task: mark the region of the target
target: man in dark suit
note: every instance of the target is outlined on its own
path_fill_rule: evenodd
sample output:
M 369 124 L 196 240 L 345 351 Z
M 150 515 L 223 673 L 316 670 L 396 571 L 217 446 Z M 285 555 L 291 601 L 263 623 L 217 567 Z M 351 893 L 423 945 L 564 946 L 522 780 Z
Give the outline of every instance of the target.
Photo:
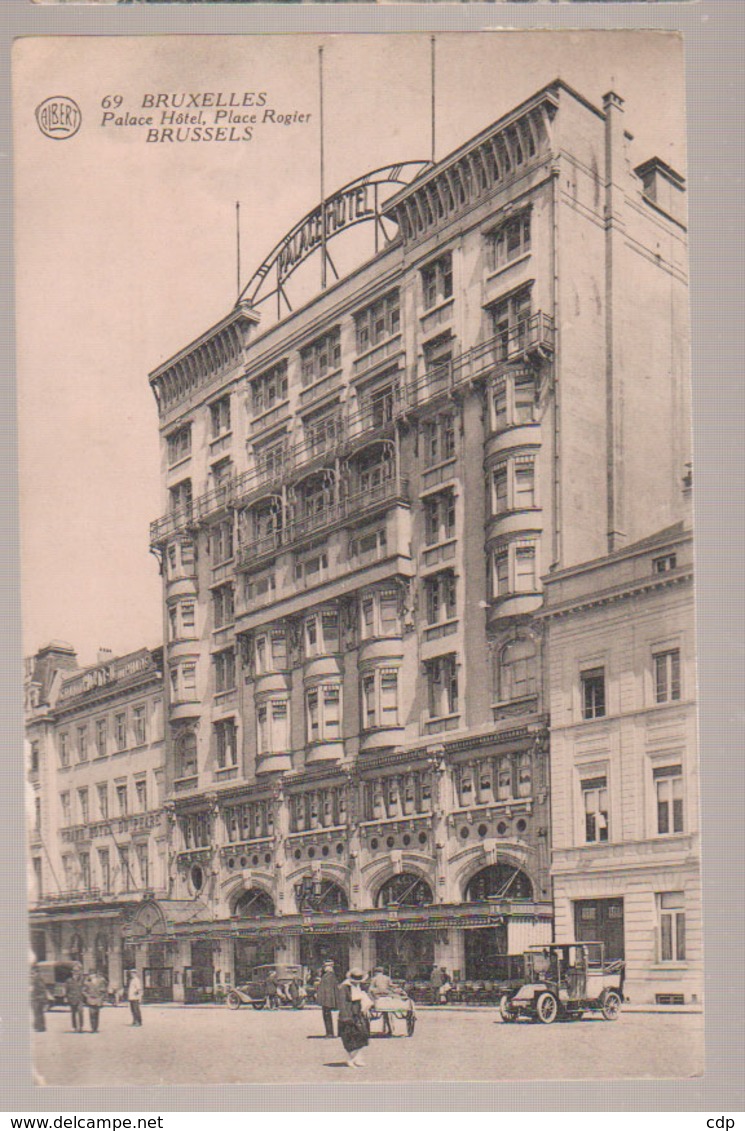
M 334 1038 L 333 1011 L 338 1010 L 339 984 L 334 971 L 334 965 L 332 961 L 328 961 L 324 964 L 322 974 L 316 992 L 316 1000 L 321 1007 L 325 1030 L 325 1038 Z

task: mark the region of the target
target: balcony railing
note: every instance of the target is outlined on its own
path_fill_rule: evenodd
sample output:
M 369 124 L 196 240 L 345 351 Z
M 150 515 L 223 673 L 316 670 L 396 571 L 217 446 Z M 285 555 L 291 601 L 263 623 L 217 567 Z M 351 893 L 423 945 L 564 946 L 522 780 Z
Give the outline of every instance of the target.
M 300 517 L 290 522 L 282 529 L 246 545 L 238 551 L 237 567 L 243 569 L 255 567 L 264 558 L 293 547 L 307 538 L 322 531 L 327 531 L 352 519 L 357 521 L 397 501 L 409 503 L 409 480 L 393 477 L 363 491 L 358 491 L 338 501 L 331 503 L 316 513 Z
M 488 376 L 506 366 L 537 352 L 545 356 L 553 353 L 554 341 L 554 322 L 550 316 L 540 311 L 520 321 L 506 331 L 465 352 L 417 373 L 407 388 L 407 403 L 409 408 L 419 407 L 443 393 L 458 389 L 479 378 Z

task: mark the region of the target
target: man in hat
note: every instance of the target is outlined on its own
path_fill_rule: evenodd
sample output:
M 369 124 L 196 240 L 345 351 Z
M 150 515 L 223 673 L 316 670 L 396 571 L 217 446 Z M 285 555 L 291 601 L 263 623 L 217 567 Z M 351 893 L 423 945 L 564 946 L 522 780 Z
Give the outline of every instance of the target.
M 82 966 L 78 963 L 74 963 L 72 974 L 65 984 L 65 994 L 66 1000 L 70 1007 L 71 1019 L 73 1030 L 77 1032 L 82 1032 L 84 1023 L 83 1010 L 83 989 Z
M 84 1000 L 88 1007 L 91 1032 L 95 1033 L 99 1032 L 99 1021 L 100 1011 L 105 1003 L 108 987 L 107 981 L 101 974 L 94 970 L 86 976 L 83 986 Z
M 36 1032 L 46 1032 L 45 1014 L 49 999 L 48 991 L 41 972 L 34 963 L 31 976 L 31 999 L 34 1021 L 33 1027 Z
M 130 970 L 127 992 L 127 997 L 129 1004 L 132 1017 L 132 1025 L 135 1027 L 142 1027 L 142 1021 L 141 1005 L 143 996 L 143 990 L 142 983 L 136 969 Z
M 316 1000 L 321 1007 L 325 1030 L 325 1038 L 334 1038 L 333 1011 L 339 1009 L 339 983 L 335 974 L 333 960 L 324 962 L 322 973 L 316 992 Z

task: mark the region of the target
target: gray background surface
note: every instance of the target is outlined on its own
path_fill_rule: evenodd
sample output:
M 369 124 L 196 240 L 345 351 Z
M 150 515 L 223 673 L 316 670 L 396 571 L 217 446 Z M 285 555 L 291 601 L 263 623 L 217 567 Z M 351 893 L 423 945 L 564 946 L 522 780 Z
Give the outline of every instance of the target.
M 2 208 L 0 438 L 1 513 L 0 588 L 4 634 L 0 657 L 0 705 L 3 727 L 0 755 L 0 852 L 2 884 L 0 947 L 0 1103 L 6 1112 L 61 1111 L 295 1110 L 486 1111 L 515 1110 L 644 1110 L 730 1112 L 745 1109 L 742 1066 L 745 1061 L 745 860 L 744 691 L 745 627 L 742 562 L 745 558 L 745 381 L 743 377 L 743 221 L 745 214 L 743 138 L 745 7 L 741 0 L 701 0 L 695 3 L 564 3 L 333 5 L 181 4 L 109 6 L 33 5 L 30 0 L 4 0 L 0 18 L 0 202 Z M 600 28 L 641 27 L 683 31 L 686 41 L 687 71 L 699 660 L 707 990 L 706 1013 L 707 1067 L 704 1079 L 665 1081 L 471 1085 L 426 1083 L 394 1086 L 389 1092 L 363 1084 L 181 1088 L 32 1088 L 29 1045 L 20 627 L 19 617 L 18 502 L 15 443 L 12 284 L 12 162 L 9 59 L 12 40 L 19 35 L 201 33 L 461 31 L 501 27 Z M 39 333 L 44 334 L 44 309 L 39 310 Z M 54 342 L 49 342 L 49 364 L 54 365 Z

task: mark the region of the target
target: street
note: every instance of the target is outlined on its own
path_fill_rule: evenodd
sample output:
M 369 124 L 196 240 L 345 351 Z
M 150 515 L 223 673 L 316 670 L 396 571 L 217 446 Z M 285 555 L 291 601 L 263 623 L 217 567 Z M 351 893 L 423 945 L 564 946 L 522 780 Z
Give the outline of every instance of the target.
M 103 1009 L 99 1034 L 73 1032 L 68 1011 L 56 1010 L 47 1015 L 47 1033 L 34 1035 L 35 1066 L 40 1079 L 48 1085 L 126 1085 L 262 1083 L 302 1083 L 400 1081 L 650 1078 L 691 1077 L 703 1072 L 703 1015 L 623 1013 L 617 1022 L 605 1022 L 598 1014 L 574 1023 L 503 1025 L 496 1009 L 419 1009 L 414 1037 L 373 1038 L 365 1054 L 367 1065 L 362 1071 L 348 1068 L 340 1040 L 322 1039 L 323 1025 L 319 1008 L 273 1012 L 210 1006 L 150 1006 L 143 1008 L 143 1028 L 132 1028 L 129 1010 L 123 1007 Z

